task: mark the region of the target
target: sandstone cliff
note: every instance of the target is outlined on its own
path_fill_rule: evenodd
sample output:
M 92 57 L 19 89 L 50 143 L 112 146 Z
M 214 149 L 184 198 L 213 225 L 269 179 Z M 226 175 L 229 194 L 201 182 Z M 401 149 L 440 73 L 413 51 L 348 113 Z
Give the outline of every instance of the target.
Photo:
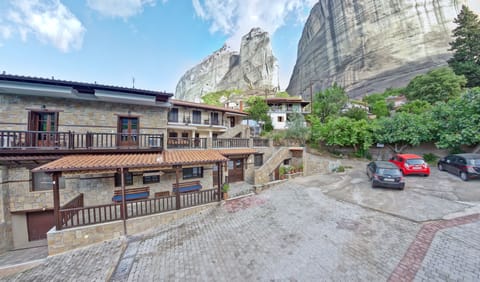
M 223 90 L 234 89 L 239 89 L 243 90 L 252 89 L 271 89 L 278 85 L 278 69 L 277 60 L 274 56 L 272 51 L 270 39 L 268 33 L 254 27 L 249 33 L 242 37 L 240 49 L 240 53 L 231 51 L 225 46 L 205 59 L 198 65 L 187 71 L 179 81 L 176 87 L 175 96 L 178 99 L 200 102 L 201 96 L 207 93 Z
M 305 25 L 298 47 L 297 59 L 287 91 L 291 95 L 300 95 L 309 99 L 311 90 L 314 93 L 329 86 L 334 82 L 345 87 L 350 97 L 359 97 L 371 92 L 382 92 L 387 88 L 404 86 L 415 76 L 445 64 L 451 55 L 448 51 L 451 38 L 451 31 L 454 27 L 453 20 L 460 11 L 462 4 L 468 5 L 467 0 L 355 0 L 320 0 L 313 8 Z

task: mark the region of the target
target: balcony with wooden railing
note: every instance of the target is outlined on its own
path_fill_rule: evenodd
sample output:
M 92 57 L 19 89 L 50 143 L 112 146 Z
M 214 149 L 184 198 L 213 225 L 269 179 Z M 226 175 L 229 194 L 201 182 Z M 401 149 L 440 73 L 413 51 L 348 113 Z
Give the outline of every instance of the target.
M 130 150 L 163 150 L 163 134 L 153 134 L 133 133 L 129 134 L 121 133 L 101 133 L 91 132 L 79 133 L 70 131 L 66 132 L 58 132 L 54 131 L 50 132 L 42 131 L 16 131 L 0 130 L 0 154 L 5 153 L 30 153 L 33 151 L 38 152 L 54 150 L 55 152 L 66 151 L 79 151 L 83 150 L 88 151 L 96 151 L 117 149 Z

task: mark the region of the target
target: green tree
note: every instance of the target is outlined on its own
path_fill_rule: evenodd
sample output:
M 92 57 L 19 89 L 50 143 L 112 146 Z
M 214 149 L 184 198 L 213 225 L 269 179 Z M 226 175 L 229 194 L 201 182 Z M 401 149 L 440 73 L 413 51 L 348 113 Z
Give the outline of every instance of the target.
M 477 15 L 466 6 L 464 5 L 454 22 L 458 25 L 453 31 L 454 42 L 450 42 L 450 50 L 454 52 L 453 57 L 448 62 L 449 66 L 459 75 L 464 75 L 467 79 L 466 87 L 471 87 L 480 86 L 480 21 Z
M 475 145 L 480 143 L 480 88 L 474 88 L 469 90 L 459 98 L 451 100 L 446 103 L 439 103 L 434 106 L 431 113 L 432 127 L 435 134 L 436 143 L 437 147 L 442 148 L 454 149 L 458 148 L 462 145 Z
M 306 125 L 305 119 L 303 115 L 299 113 L 294 113 L 289 115 L 287 122 L 286 138 L 287 138 L 299 141 L 302 145 L 305 144 L 305 141 L 308 137 L 309 132 L 309 128 Z
M 206 94 L 201 97 L 203 103 L 210 105 L 217 106 L 223 106 L 222 100 L 227 100 L 233 95 L 239 94 L 243 91 L 237 89 L 234 89 L 230 90 L 223 90 L 215 92 L 211 92 Z
M 326 145 L 331 146 L 352 146 L 356 152 L 358 150 L 366 151 L 372 145 L 373 136 L 370 125 L 366 120 L 354 120 L 347 117 L 339 117 L 341 118 L 330 119 L 324 124 L 321 126 L 320 130 L 319 139 L 325 142 Z M 313 127 L 312 129 L 312 136 L 313 134 Z
M 289 98 L 290 96 L 287 92 L 283 91 L 276 93 L 275 97 L 280 98 Z
M 408 145 L 415 146 L 423 142 L 431 141 L 433 137 L 431 130 L 431 124 L 430 120 L 422 115 L 410 114 L 411 113 L 400 112 L 391 117 L 386 117 L 376 120 L 373 129 L 374 139 L 379 143 L 383 143 L 395 152 L 402 152 Z
M 415 100 L 401 106 L 397 111 L 398 112 L 405 112 L 415 114 L 419 114 L 426 113 L 430 111 L 432 107 L 432 105 L 426 101 L 420 100 Z
M 461 94 L 466 82 L 465 77 L 456 75 L 451 68 L 447 67 L 435 69 L 426 74 L 417 76 L 411 81 L 406 88 L 406 96 L 410 101 L 417 100 L 423 100 L 433 104 L 438 101 L 447 101 L 452 98 L 457 97 Z
M 389 115 L 388 105 L 387 104 L 385 100 L 378 100 L 370 107 L 371 109 L 372 114 L 376 115 L 377 118 L 382 117 L 388 117 Z
M 345 90 L 341 87 L 335 84 L 334 85 L 318 93 L 314 96 L 313 109 L 313 113 L 319 118 L 322 123 L 326 122 L 327 118 L 331 116 L 338 116 L 341 110 L 345 105 L 348 100 Z
M 273 128 L 271 120 L 269 115 L 268 114 L 269 107 L 264 98 L 260 96 L 253 96 L 248 99 L 246 103 L 248 108 L 245 111 L 249 114 L 249 118 L 264 123 L 264 130 L 268 132 L 272 130 Z
M 342 114 L 342 116 L 344 116 L 350 118 L 354 120 L 358 120 L 367 119 L 368 117 L 368 113 L 362 108 L 356 107 L 352 107 L 354 108 L 351 108 Z

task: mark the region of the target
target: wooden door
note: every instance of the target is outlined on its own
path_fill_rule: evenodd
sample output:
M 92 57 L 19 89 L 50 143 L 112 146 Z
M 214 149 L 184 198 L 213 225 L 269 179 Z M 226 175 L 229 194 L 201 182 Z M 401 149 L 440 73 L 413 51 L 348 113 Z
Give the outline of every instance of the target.
M 218 187 L 218 165 L 216 164 L 214 164 L 212 172 L 213 180 L 213 187 Z
M 232 128 L 235 127 L 235 117 L 229 117 L 230 128 L 231 126 Z
M 48 147 L 55 146 L 58 142 L 58 134 L 56 133 L 58 128 L 58 112 L 31 112 L 29 116 L 29 123 L 28 130 L 33 132 L 26 137 L 29 146 Z
M 242 159 L 233 159 L 228 162 L 228 178 L 230 183 L 242 181 L 244 181 L 244 160 Z
M 134 117 L 135 118 L 129 117 L 119 117 L 119 124 L 118 128 L 119 138 L 119 146 L 137 146 L 138 144 L 139 122 L 138 118 Z
M 54 220 L 54 215 L 53 211 L 43 211 L 41 212 L 33 212 L 27 213 L 27 221 L 28 237 L 29 241 L 41 240 L 47 238 L 47 232 L 55 225 Z

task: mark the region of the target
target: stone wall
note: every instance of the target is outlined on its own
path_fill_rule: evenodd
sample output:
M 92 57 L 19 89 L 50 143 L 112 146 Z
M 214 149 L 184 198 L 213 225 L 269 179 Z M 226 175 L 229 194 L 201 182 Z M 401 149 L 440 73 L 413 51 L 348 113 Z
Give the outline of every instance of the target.
M 286 147 L 282 147 L 275 151 L 272 156 L 269 160 L 264 160 L 264 165 L 261 167 L 255 170 L 255 179 L 254 184 L 257 185 L 269 182 L 271 181 L 270 174 L 281 164 L 282 164 L 285 159 L 291 158 L 290 148 Z
M 31 173 L 29 169 L 24 167 L 13 167 L 8 169 L 8 181 L 9 207 L 11 212 L 26 211 L 34 210 L 51 209 L 53 208 L 53 191 L 32 191 Z M 67 188 L 60 190 L 60 204 L 63 205 L 67 203 L 78 195 L 76 191 L 67 187 Z
M 53 227 L 47 234 L 49 255 L 53 255 L 79 248 L 105 241 L 119 238 L 125 235 L 123 221 L 117 221 L 113 222 L 75 228 L 57 231 Z M 126 222 L 127 234 L 130 235 L 157 228 L 163 225 L 184 217 L 195 214 L 212 207 L 218 206 L 220 203 L 210 203 L 210 204 L 188 208 L 176 211 L 167 212 L 153 215 L 129 219 Z
M 11 217 L 8 208 L 8 169 L 4 166 L 0 166 L 0 239 L 1 237 L 0 244 L 0 254 L 12 248 L 13 242 Z
M 86 101 L 67 99 L 62 98 L 58 99 L 47 97 L 38 97 L 0 94 L 1 102 L 0 105 L 0 122 L 4 130 L 27 130 L 28 109 L 35 109 L 42 110 L 43 104 L 47 110 L 60 110 L 59 115 L 59 124 L 58 131 L 63 132 L 71 131 L 80 132 L 84 132 L 88 131 L 106 133 L 117 133 L 118 115 L 128 115 L 129 111 L 132 116 L 138 116 L 140 123 L 140 133 L 153 133 L 158 134 L 163 132 L 166 136 L 167 114 L 167 109 L 157 107 L 127 104 Z

